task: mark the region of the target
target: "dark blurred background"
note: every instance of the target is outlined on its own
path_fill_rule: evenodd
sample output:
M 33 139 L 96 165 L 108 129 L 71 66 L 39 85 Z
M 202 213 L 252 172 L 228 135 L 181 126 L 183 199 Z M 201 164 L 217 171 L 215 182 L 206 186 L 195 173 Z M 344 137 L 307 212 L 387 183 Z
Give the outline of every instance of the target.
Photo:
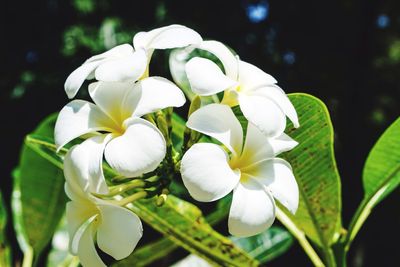
M 8 205 L 11 191 L 11 172 L 18 162 L 18 155 L 25 134 L 29 133 L 45 116 L 62 108 L 68 102 L 63 87 L 67 75 L 89 57 L 124 42 L 131 43 L 135 32 L 175 23 L 184 24 L 198 31 L 204 38 L 221 40 L 233 48 L 243 59 L 256 65 L 277 78 L 281 87 L 288 92 L 304 92 L 312 94 L 323 100 L 330 110 L 336 135 L 336 155 L 342 178 L 343 202 L 343 222 L 346 227 L 362 196 L 361 171 L 368 152 L 382 132 L 399 116 L 400 90 L 400 1 L 369 1 L 357 0 L 319 1 L 273 0 L 251 1 L 213 0 L 191 1 L 186 0 L 162 1 L 51 0 L 17 1 L 2 0 L 0 11 L 0 101 L 2 153 L 0 187 Z M 399 189 L 382 203 L 372 214 L 356 239 L 349 255 L 349 266 L 399 266 L 398 244 L 400 236 Z M 288 253 L 273 261 L 267 266 L 311 266 L 310 262 L 296 243 Z M 152 72 L 168 76 L 166 65 L 166 56 L 161 56 L 152 63 Z M 16 241 L 10 232 L 11 240 L 16 247 Z

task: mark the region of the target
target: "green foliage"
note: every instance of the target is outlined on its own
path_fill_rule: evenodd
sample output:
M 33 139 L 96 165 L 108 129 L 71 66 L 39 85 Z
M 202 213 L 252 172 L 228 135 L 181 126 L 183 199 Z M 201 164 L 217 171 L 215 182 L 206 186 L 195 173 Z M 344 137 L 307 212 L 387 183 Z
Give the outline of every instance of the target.
M 5 205 L 1 192 L 0 193 L 0 266 L 2 266 L 6 267 L 11 266 L 11 252 L 7 239 L 6 235 L 7 219 L 7 212 L 5 206 Z
M 344 242 L 345 250 L 348 250 L 352 241 L 371 212 L 373 208 L 389 194 L 399 186 L 400 182 L 400 117 L 387 129 L 379 139 L 370 152 L 364 167 L 363 174 L 364 197 L 350 224 L 348 234 Z
M 25 238 L 25 242 L 33 249 L 35 255 L 38 256 L 49 243 L 64 211 L 66 201 L 66 197 L 64 193 L 64 180 L 62 171 L 43 158 L 38 156 L 38 154 L 26 145 L 24 145 L 21 154 L 18 170 L 15 174 L 15 179 L 16 185 L 14 194 L 19 196 L 13 199 L 19 203 L 14 203 L 20 208 L 14 211 L 17 218 L 16 230 L 20 232 L 20 236 Z M 56 114 L 50 116 L 41 123 L 34 132 L 52 140 L 54 125 L 56 118 Z M 22 248 L 27 244 L 21 244 Z
M 210 225 L 206 222 L 201 212 L 196 206 L 170 195 L 165 203 L 162 207 L 157 207 L 154 203 L 154 199 L 148 199 L 140 200 L 129 206 L 141 219 L 163 234 L 175 243 L 189 251 L 198 255 L 216 264 L 236 266 L 256 266 L 257 262 L 249 257 L 248 255 L 236 247 L 228 238 L 224 237 L 212 229 Z M 58 167 L 62 167 L 62 160 L 59 155 L 55 154 L 55 145 L 50 142 L 47 138 L 43 138 L 37 136 L 28 136 L 26 139 L 28 144 L 43 157 Z M 113 173 L 113 171 L 105 166 L 107 173 Z
M 248 253 L 252 257 L 256 259 L 261 263 L 265 263 L 283 254 L 289 249 L 293 242 L 293 237 L 285 230 L 280 227 L 273 226 L 266 231 L 258 235 L 244 238 L 231 237 L 232 241 L 239 247 Z
M 291 94 L 289 97 L 296 109 L 299 116 L 300 126 L 297 130 L 289 126 L 287 133 L 300 144 L 292 150 L 284 154 L 284 158 L 288 160 L 292 166 L 299 187 L 300 197 L 299 207 L 295 216 L 284 210 L 284 211 L 298 227 L 304 231 L 308 237 L 318 245 L 325 248 L 329 247 L 338 238 L 341 227 L 341 189 L 340 178 L 337 169 L 333 149 L 333 130 L 329 114 L 323 102 L 312 96 L 304 94 Z
M 367 159 L 363 172 L 363 183 L 365 194 L 365 198 L 373 200 L 373 207 L 377 204 L 400 184 L 400 119 L 397 119 L 384 133 L 379 139 L 371 151 Z

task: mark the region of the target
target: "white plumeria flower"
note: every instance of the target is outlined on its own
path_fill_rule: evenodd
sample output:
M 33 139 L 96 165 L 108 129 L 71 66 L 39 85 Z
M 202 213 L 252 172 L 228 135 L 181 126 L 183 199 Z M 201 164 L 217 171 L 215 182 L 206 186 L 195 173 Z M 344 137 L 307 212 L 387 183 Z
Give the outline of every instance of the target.
M 161 132 L 151 123 L 139 117 L 167 107 L 181 107 L 185 102 L 185 97 L 179 88 L 171 82 L 161 77 L 150 77 L 140 82 L 96 82 L 89 85 L 89 93 L 95 104 L 82 100 L 74 100 L 69 103 L 60 111 L 55 127 L 55 142 L 58 150 L 77 137 L 86 136 L 90 133 L 95 136 L 89 138 L 91 142 L 91 150 L 97 155 L 92 157 L 91 173 L 102 176 L 101 167 L 101 160 L 104 151 L 105 158 L 111 167 L 121 174 L 127 177 L 136 177 L 156 169 L 165 156 L 166 150 L 166 142 Z
M 95 78 L 100 81 L 124 81 L 128 80 L 135 81 L 145 76 L 152 54 L 155 49 L 166 49 L 184 47 L 193 44 L 199 44 L 202 40 L 201 36 L 193 30 L 187 27 L 180 25 L 171 25 L 152 30 L 148 32 L 140 32 L 135 35 L 133 41 L 134 48 L 129 44 L 123 44 L 115 47 L 106 52 L 92 57 L 87 60 L 78 68 L 70 74 L 65 83 L 65 90 L 69 98 L 73 98 L 83 83 L 85 79 L 91 79 Z
M 219 42 L 215 41 L 204 41 L 196 47 L 214 54 L 220 60 L 224 67 L 225 73 L 212 61 L 204 58 L 196 57 L 192 58 L 186 65 L 186 73 L 192 90 L 199 95 L 204 96 L 209 96 L 224 91 L 224 96 L 221 103 L 226 104 L 232 107 L 239 104 L 241 110 L 246 118 L 268 136 L 276 137 L 282 134 L 286 125 L 286 116 L 292 121 L 295 127 L 299 126 L 296 110 L 282 89 L 276 85 L 277 81 L 273 77 L 255 66 L 241 60 L 232 53 L 226 46 Z
M 67 195 L 72 201 L 68 202 L 66 207 L 67 225 L 70 239 L 69 246 L 71 254 L 78 256 L 83 267 L 97 267 L 106 266 L 98 255 L 95 245 L 95 240 L 97 240 L 97 244 L 100 249 L 117 260 L 120 260 L 130 255 L 138 243 L 142 236 L 143 230 L 141 222 L 138 216 L 129 210 L 93 196 L 91 193 L 99 193 L 104 191 L 96 190 L 97 183 L 93 178 L 90 172 L 90 168 L 92 152 L 90 142 L 87 141 L 70 149 L 65 158 L 64 165 L 64 174 L 66 179 L 65 190 Z
M 289 163 L 282 159 L 276 158 L 277 154 L 291 149 L 298 144 L 285 134 L 275 138 L 268 138 L 249 121 L 245 142 L 243 147 L 243 129 L 229 106 L 220 104 L 210 104 L 194 112 L 190 117 L 187 123 L 187 127 L 212 137 L 219 141 L 230 151 L 230 156 L 221 146 L 210 143 L 198 143 L 192 146 L 184 155 L 181 162 L 181 173 L 184 184 L 193 198 L 199 201 L 208 202 L 217 200 L 227 195 L 233 190 L 233 197 L 229 215 L 228 227 L 231 234 L 237 236 L 249 236 L 257 234 L 267 229 L 273 223 L 275 216 L 275 205 L 274 198 L 280 201 L 290 212 L 295 213 L 297 209 L 299 198 L 297 184 Z

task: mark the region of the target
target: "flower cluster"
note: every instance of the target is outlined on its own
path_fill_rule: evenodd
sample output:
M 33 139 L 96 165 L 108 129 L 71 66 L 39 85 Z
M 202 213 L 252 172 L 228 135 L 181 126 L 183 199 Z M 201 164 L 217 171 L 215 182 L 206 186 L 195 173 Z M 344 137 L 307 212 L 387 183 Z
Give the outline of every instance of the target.
M 233 196 L 228 225 L 231 234 L 241 236 L 254 235 L 268 228 L 275 218 L 275 198 L 294 214 L 298 205 L 298 188 L 289 163 L 276 157 L 280 153 L 292 149 L 297 143 L 284 133 L 287 117 L 298 127 L 297 113 L 283 91 L 277 86 L 274 78 L 251 64 L 242 61 L 219 41 L 203 41 L 200 35 L 191 29 L 180 25 L 171 25 L 146 32 L 138 32 L 133 39 L 133 45 L 123 44 L 88 59 L 68 77 L 65 83 L 65 90 L 69 98 L 74 98 L 86 79 L 97 79 L 88 85 L 88 92 L 93 102 L 75 99 L 70 102 L 60 111 L 55 128 L 55 140 L 58 151 L 72 142 L 76 144 L 70 148 L 64 159 L 65 191 L 71 200 L 67 205 L 67 215 L 71 253 L 78 256 L 83 266 L 105 266 L 96 250 L 96 242 L 99 249 L 118 260 L 127 257 L 133 250 L 142 236 L 142 225 L 138 216 L 124 206 L 143 197 L 153 197 L 145 189 L 149 178 L 162 171 L 180 169 L 183 182 L 192 197 L 197 200 L 206 202 L 218 200 L 233 191 Z M 182 153 L 172 151 L 169 118 L 173 107 L 182 107 L 186 102 L 184 94 L 176 84 L 162 77 L 150 76 L 149 66 L 154 49 L 171 49 L 172 48 L 199 49 L 214 54 L 222 64 L 223 70 L 211 60 L 201 57 L 194 57 L 185 64 L 185 71 L 192 91 L 199 96 L 223 95 L 221 102 L 192 108 L 186 126 L 191 135 L 202 134 L 209 136 L 212 143 L 196 143 L 199 138 L 191 138 L 192 143 L 184 142 Z M 108 164 L 126 183 L 113 186 L 103 173 L 103 164 Z M 231 108 L 237 104 L 248 122 L 244 130 Z M 168 182 L 159 188 L 166 190 Z M 156 177 L 150 184 L 160 182 Z

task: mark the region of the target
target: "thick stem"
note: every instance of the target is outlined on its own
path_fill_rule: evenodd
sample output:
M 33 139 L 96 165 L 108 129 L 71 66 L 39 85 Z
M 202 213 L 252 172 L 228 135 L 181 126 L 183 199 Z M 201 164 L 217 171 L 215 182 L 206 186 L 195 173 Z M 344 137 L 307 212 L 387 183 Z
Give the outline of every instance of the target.
M 28 247 L 29 248 L 25 251 L 23 260 L 22 267 L 31 267 L 33 263 L 34 252 L 33 249 L 34 248 Z
M 325 265 L 324 264 L 314 249 L 311 245 L 306 238 L 305 234 L 295 225 L 293 223 L 277 206 L 276 215 L 278 219 L 289 231 L 298 241 L 300 245 L 306 253 L 315 266 L 320 267 L 324 267 Z

